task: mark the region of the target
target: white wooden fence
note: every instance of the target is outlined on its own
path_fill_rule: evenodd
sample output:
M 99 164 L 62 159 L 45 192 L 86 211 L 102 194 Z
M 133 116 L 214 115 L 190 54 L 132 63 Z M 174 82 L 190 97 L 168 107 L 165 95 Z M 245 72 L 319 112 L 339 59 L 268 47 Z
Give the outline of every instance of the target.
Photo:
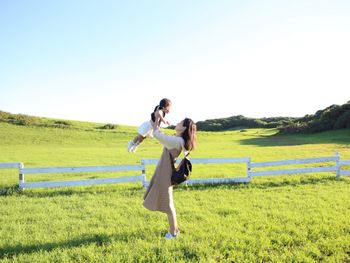
M 142 174 L 143 166 L 139 165 L 120 165 L 118 166 L 96 166 L 74 167 L 67 167 L 45 168 L 20 168 L 19 173 L 19 187 L 22 191 L 26 188 L 40 188 L 55 187 L 78 186 L 90 185 L 105 184 L 110 184 L 126 182 L 143 182 L 145 179 L 144 174 L 132 176 L 119 177 L 113 178 L 105 178 L 84 180 L 62 181 L 52 181 L 30 182 L 25 182 L 25 174 L 36 174 L 59 173 L 70 173 L 93 172 L 102 172 L 125 171 L 140 171 Z
M 0 169 L 19 169 L 23 167 L 23 164 L 22 163 L 10 162 L 3 162 L 5 163 L 0 163 Z
M 337 177 L 344 176 L 350 176 L 350 170 L 342 170 L 341 168 L 344 166 L 350 166 L 350 160 L 340 160 L 339 163 L 339 167 L 337 173 Z
M 146 165 L 153 165 L 158 163 L 158 159 L 141 159 L 141 165 L 96 166 L 74 167 L 58 167 L 36 168 L 24 168 L 23 163 L 0 163 L 0 169 L 19 169 L 19 187 L 22 191 L 26 188 L 41 188 L 52 187 L 75 186 L 93 185 L 100 184 L 109 184 L 129 182 L 141 182 L 145 188 L 150 183 L 146 179 Z M 259 176 L 312 173 L 327 172 L 335 172 L 337 178 L 344 176 L 350 176 L 350 169 L 342 169 L 346 166 L 350 166 L 350 160 L 340 160 L 340 154 L 333 156 L 314 158 L 310 158 L 252 163 L 250 157 L 232 158 L 191 158 L 192 164 L 205 164 L 236 163 L 246 163 L 246 174 L 240 177 L 226 178 L 215 178 L 191 179 L 187 181 L 187 184 L 204 184 L 235 183 L 250 182 L 252 177 Z M 84 180 L 62 181 L 25 182 L 25 175 L 31 174 L 65 173 L 98 172 L 112 172 L 115 171 L 140 171 L 140 175 L 111 178 L 105 178 Z M 279 166 L 307 164 L 311 165 L 320 164 L 321 162 L 321 166 L 314 167 L 287 169 L 269 169 L 255 171 L 258 168 L 262 168 Z
M 287 160 L 267 162 L 262 162 L 252 163 L 250 167 L 253 168 L 263 167 L 280 166 L 285 165 L 318 163 L 323 162 L 335 162 L 335 164 L 330 166 L 315 167 L 307 168 L 286 169 L 272 170 L 254 171 L 250 171 L 250 176 L 266 176 L 270 175 L 293 174 L 311 173 L 328 172 L 337 172 L 337 176 L 339 176 L 338 172 L 339 168 L 339 155 L 334 156 L 315 158 L 311 158 L 299 159 Z
M 250 162 L 250 158 L 248 157 L 244 157 L 240 158 L 192 158 L 190 159 L 192 164 L 208 164 L 231 163 L 246 163 L 247 169 L 247 174 L 248 174 L 248 169 Z M 190 179 L 185 183 L 190 184 L 208 184 L 231 183 L 237 183 L 250 182 L 251 178 L 248 175 L 241 177 L 227 178 L 216 178 L 194 179 Z M 158 163 L 158 159 L 143 159 L 141 162 L 142 166 L 143 164 L 146 172 L 146 165 L 152 164 L 156 164 Z M 150 181 L 145 181 L 144 186 L 144 187 L 148 186 L 149 182 Z M 180 157 L 177 161 L 178 164 L 180 161 Z

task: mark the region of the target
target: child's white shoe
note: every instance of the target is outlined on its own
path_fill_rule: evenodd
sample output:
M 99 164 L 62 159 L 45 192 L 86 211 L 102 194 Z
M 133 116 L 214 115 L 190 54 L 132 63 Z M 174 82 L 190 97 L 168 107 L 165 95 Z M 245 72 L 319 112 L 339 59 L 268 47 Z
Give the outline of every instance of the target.
M 141 143 L 138 142 L 134 143 L 131 149 L 131 152 L 135 153 L 137 149 L 140 144 Z
M 128 152 L 132 152 L 133 148 L 133 146 L 136 144 L 132 141 L 129 141 L 128 144 L 127 148 Z

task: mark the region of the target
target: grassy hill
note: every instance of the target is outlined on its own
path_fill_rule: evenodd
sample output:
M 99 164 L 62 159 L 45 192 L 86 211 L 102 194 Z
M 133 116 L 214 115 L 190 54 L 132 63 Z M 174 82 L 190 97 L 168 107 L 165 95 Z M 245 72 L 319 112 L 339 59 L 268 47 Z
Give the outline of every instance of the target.
M 142 207 L 142 198 L 144 191 L 139 183 L 102 186 L 42 189 L 29 190 L 19 194 L 15 187 L 18 183 L 18 176 L 15 170 L 0 170 L 0 188 L 5 189 L 0 196 L 0 262 L 158 262 L 183 261 L 224 262 L 228 261 L 241 262 L 312 262 L 317 261 L 350 262 L 350 227 L 348 223 L 350 216 L 350 178 L 335 179 L 335 173 L 279 176 L 253 179 L 250 184 L 178 187 L 174 194 L 181 234 L 179 241 L 164 241 L 163 236 L 167 230 L 167 220 L 165 214 L 150 212 Z M 69 127 L 57 127 L 50 125 L 15 125 L 0 121 L 0 162 L 23 162 L 26 167 L 76 166 L 91 165 L 138 164 L 142 158 L 159 158 L 162 148 L 155 140 L 147 139 L 135 154 L 127 154 L 126 144 L 135 134 L 136 127 L 117 126 L 112 129 L 100 129 L 104 124 L 71 121 Z M 192 158 L 211 157 L 251 157 L 254 162 L 326 156 L 339 152 L 343 159 L 350 159 L 350 130 L 346 129 L 306 135 L 278 135 L 276 129 L 249 129 L 220 132 L 198 132 L 198 149 L 191 154 Z M 230 177 L 245 173 L 245 167 L 238 165 L 194 165 L 193 178 L 212 177 Z M 27 181 L 101 177 L 110 176 L 105 174 L 58 174 L 54 175 L 31 175 L 26 177 Z M 151 177 L 154 167 L 150 167 L 147 177 Z

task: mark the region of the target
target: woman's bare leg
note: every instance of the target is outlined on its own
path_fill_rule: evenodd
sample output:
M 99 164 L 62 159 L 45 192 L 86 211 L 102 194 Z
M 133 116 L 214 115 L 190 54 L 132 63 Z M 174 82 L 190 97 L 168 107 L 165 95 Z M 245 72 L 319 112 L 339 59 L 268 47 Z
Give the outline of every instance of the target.
M 177 221 L 175 208 L 174 210 L 173 208 L 172 212 L 171 212 L 167 214 L 168 216 L 169 225 L 170 229 L 170 233 L 173 235 L 176 235 L 178 232 L 178 226 Z

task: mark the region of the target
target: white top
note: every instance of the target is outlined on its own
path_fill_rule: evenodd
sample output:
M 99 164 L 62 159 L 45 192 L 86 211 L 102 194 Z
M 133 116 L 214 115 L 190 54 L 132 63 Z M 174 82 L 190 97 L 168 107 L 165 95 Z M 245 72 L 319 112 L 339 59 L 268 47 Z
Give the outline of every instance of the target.
M 176 149 L 181 150 L 183 149 L 184 145 L 184 141 L 182 137 L 177 136 L 173 136 L 167 135 L 161 132 L 160 131 L 159 129 L 155 129 L 153 132 L 154 137 L 158 139 L 161 144 L 169 150 L 176 148 Z

